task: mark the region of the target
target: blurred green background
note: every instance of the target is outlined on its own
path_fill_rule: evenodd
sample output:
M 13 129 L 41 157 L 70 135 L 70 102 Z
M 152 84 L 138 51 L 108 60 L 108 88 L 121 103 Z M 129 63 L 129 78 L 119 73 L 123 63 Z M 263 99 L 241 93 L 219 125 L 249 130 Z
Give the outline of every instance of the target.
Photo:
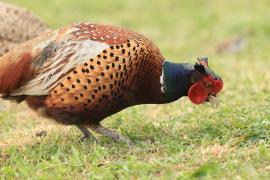
M 166 105 L 146 105 L 129 108 L 107 119 L 104 123 L 132 139 L 137 144 L 130 149 L 124 144 L 112 142 L 104 137 L 99 137 L 101 144 L 95 144 L 89 142 L 82 144 L 77 142 L 80 134 L 75 128 L 62 126 L 41 118 L 27 108 L 24 104 L 16 106 L 6 103 L 6 111 L 0 113 L 0 173 L 3 178 L 29 178 L 33 179 L 60 178 L 70 179 L 74 177 L 80 178 L 111 179 L 172 179 L 181 178 L 190 179 L 194 178 L 219 179 L 270 179 L 270 154 L 269 150 L 270 128 L 270 57 L 269 49 L 270 33 L 270 0 L 251 1 L 243 0 L 219 0 L 215 1 L 205 0 L 106 0 L 99 1 L 78 0 L 11 0 L 3 2 L 13 3 L 28 9 L 35 13 L 52 28 L 57 28 L 71 23 L 84 21 L 121 26 L 140 32 L 154 41 L 160 48 L 163 54 L 167 59 L 177 62 L 187 62 L 194 63 L 197 57 L 204 55 L 209 57 L 210 66 L 223 78 L 225 86 L 220 98 L 222 102 L 219 109 L 214 109 L 209 105 L 193 106 L 186 97 L 179 101 Z M 48 135 L 42 138 L 36 137 L 34 133 L 42 130 L 48 131 Z

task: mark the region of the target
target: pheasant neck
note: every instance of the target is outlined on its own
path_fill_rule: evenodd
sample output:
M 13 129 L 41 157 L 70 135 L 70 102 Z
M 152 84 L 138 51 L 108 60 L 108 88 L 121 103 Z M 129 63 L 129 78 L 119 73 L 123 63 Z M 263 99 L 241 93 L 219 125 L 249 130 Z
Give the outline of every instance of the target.
M 166 101 L 171 102 L 176 100 L 182 97 L 183 96 L 187 96 L 188 92 L 189 89 L 192 83 L 191 84 L 190 76 L 193 69 L 193 65 L 185 63 L 181 64 L 172 63 L 167 61 L 164 61 L 162 71 L 162 75 L 160 79 L 162 86 L 161 85 L 161 90 L 164 94 L 165 95 Z

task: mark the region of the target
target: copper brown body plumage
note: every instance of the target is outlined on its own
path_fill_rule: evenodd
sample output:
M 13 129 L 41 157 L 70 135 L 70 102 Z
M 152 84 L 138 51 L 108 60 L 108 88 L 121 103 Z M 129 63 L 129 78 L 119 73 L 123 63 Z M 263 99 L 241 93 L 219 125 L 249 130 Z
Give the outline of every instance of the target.
M 43 24 L 39 18 L 27 10 L 14 5 L 9 4 L 2 2 L 0 2 L 0 56 L 17 46 L 19 44 L 35 37 L 48 30 L 47 26 L 44 23 Z
M 45 115 L 59 122 L 66 124 L 74 124 L 80 126 L 89 126 L 97 124 L 103 119 L 129 106 L 146 103 L 162 103 L 165 101 L 160 90 L 160 85 L 159 78 L 161 75 L 163 58 L 159 50 L 151 41 L 139 34 L 122 28 L 93 24 L 83 23 L 66 27 L 59 30 L 46 33 L 14 49 L 0 59 L 0 65 L 2 69 L 0 73 L 0 91 L 5 98 L 20 101 L 25 99 L 31 108 L 38 110 L 42 109 Z
M 130 144 L 129 140 L 110 130 L 101 126 L 99 121 L 127 107 L 139 104 L 155 104 L 168 103 L 176 100 L 183 96 L 188 96 L 194 104 L 200 104 L 206 101 L 209 97 L 215 96 L 222 89 L 223 83 L 220 77 L 215 74 L 208 66 L 208 58 L 199 58 L 199 62 L 194 65 L 185 63 L 177 64 L 165 61 L 156 45 L 151 41 L 140 34 L 123 28 L 87 23 L 82 23 L 65 27 L 58 30 L 45 33 L 32 40 L 22 44 L 0 58 L 0 92 L 3 98 L 19 102 L 26 100 L 30 107 L 46 116 L 64 124 L 75 125 L 83 132 L 84 138 L 92 136 L 88 128 L 117 140 L 124 140 Z

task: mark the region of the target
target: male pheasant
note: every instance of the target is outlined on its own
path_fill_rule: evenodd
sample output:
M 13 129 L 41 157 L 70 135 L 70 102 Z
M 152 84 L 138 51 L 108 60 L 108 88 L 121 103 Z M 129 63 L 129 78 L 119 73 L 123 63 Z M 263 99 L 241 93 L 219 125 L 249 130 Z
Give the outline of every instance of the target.
M 46 31 L 48 31 L 48 29 L 46 25 L 40 21 L 40 19 L 28 11 L 22 8 L 12 5 L 6 3 L 0 2 L 0 56 L 1 56 L 5 53 L 6 53 L 20 43 L 27 41 Z
M 210 70 L 206 58 L 200 58 L 198 63 L 194 65 L 185 63 L 181 64 L 171 63 L 164 58 L 155 44 L 140 34 L 123 28 L 87 23 L 82 23 L 65 27 L 55 31 L 46 33 L 19 46 L 0 58 L 0 92 L 4 98 L 20 102 L 25 100 L 30 107 L 59 122 L 68 125 L 76 125 L 83 133 L 85 138 L 92 136 L 87 128 L 117 140 L 125 140 L 125 138 L 110 130 L 101 126 L 100 122 L 105 118 L 127 107 L 140 104 L 160 104 L 172 102 L 183 96 L 188 96 L 193 103 L 198 104 L 208 101 L 209 97 L 214 96 L 222 89 L 223 83 L 220 77 Z

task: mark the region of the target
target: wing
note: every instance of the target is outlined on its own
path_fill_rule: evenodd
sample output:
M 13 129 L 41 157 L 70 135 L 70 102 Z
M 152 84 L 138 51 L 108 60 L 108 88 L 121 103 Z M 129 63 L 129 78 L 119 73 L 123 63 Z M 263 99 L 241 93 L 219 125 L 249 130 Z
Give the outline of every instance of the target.
M 74 38 L 73 33 L 78 29 L 70 27 L 58 31 L 43 35 L 47 38 L 36 39 L 35 45 L 32 47 L 30 52 L 24 51 L 19 55 L 23 57 L 22 61 L 28 61 L 24 58 L 32 59 L 30 61 L 31 64 L 29 68 L 30 74 L 22 80 L 23 83 L 17 89 L 13 90 L 10 94 L 14 96 L 21 95 L 47 95 L 51 89 L 51 88 L 55 86 L 57 82 L 57 80 L 77 66 L 81 64 L 100 53 L 104 49 L 108 48 L 110 46 L 105 43 L 94 41 L 88 38 L 81 40 Z

